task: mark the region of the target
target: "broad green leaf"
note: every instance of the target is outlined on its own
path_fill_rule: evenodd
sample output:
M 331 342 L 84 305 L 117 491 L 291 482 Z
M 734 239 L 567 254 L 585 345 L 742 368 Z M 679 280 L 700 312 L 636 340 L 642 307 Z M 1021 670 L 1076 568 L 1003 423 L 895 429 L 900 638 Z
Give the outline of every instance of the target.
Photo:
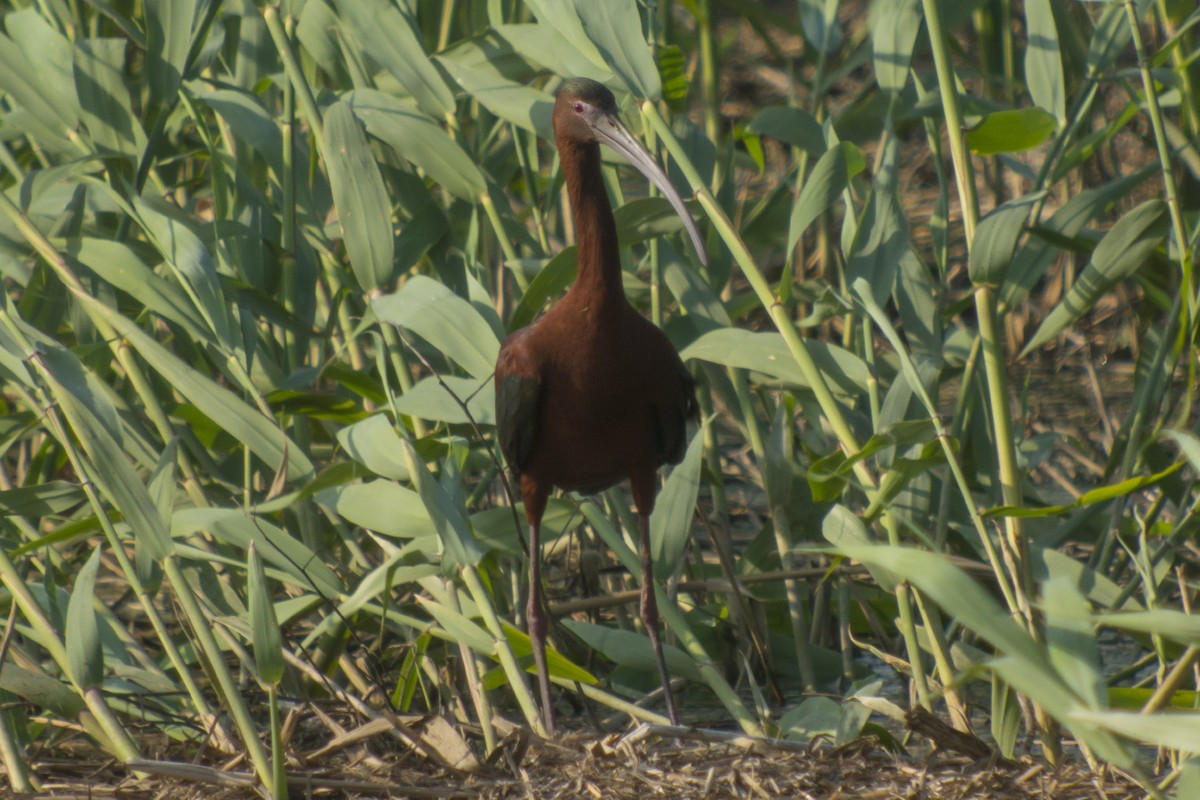
M 467 301 L 457 295 L 445 285 L 423 275 L 415 275 L 406 280 L 395 293 L 373 299 L 371 307 L 380 320 L 415 333 L 479 380 L 487 379 L 493 374 L 500 343 L 497 335 L 485 318 Z
M 361 51 L 388 70 L 411 95 L 426 114 L 439 119 L 455 113 L 454 95 L 430 59 L 414 30 L 413 21 L 405 16 L 396 5 L 385 0 L 337 0 L 336 7 L 345 27 L 357 41 Z
M 47 710 L 64 719 L 74 720 L 86 707 L 81 696 L 64 683 L 48 675 L 39 668 L 35 671 L 18 666 L 10 661 L 0 668 L 0 689 L 23 698 L 38 708 Z
M 446 375 L 425 377 L 396 400 L 393 406 L 398 413 L 422 419 L 453 424 L 467 424 L 471 422 L 481 426 L 495 426 L 495 393 L 491 380 Z M 466 401 L 470 417 L 463 410 L 459 402 Z
M 145 0 L 146 46 L 146 73 L 152 105 L 170 107 L 174 104 L 186 67 L 186 60 L 199 16 L 212 0 Z
M 739 368 L 753 370 L 798 386 L 808 386 L 807 381 L 778 333 L 768 332 L 757 333 L 739 328 L 731 328 L 708 332 L 680 352 L 684 359 L 697 359 Z M 858 397 L 865 394 L 870 371 L 865 362 L 845 349 L 812 339 L 805 339 L 804 345 L 833 391 L 851 397 Z
M 1089 44 L 1087 60 L 1087 74 L 1092 75 L 1102 74 L 1107 71 L 1114 61 L 1128 46 L 1131 36 L 1126 9 L 1122 3 L 1105 3 L 1095 24 Z
M 618 665 L 657 675 L 657 666 L 652 645 L 648 637 L 642 634 L 566 618 L 562 624 L 591 648 Z M 672 674 L 697 682 L 701 681 L 702 677 L 693 660 L 684 651 L 663 641 L 663 651 L 668 670 Z
M 1200 759 L 1193 757 L 1180 766 L 1180 776 L 1176 786 L 1175 800 L 1187 800 L 1191 798 L 1200 797 Z
M 869 20 L 875 77 L 880 89 L 888 92 L 902 92 L 907 83 L 912 54 L 923 19 L 919 0 L 891 0 L 893 1 L 871 4 Z
M 911 247 L 907 222 L 898 194 L 899 149 L 897 136 L 887 136 L 879 159 L 870 194 L 861 215 L 847 254 L 846 274 L 849 283 L 861 278 L 869 283 L 875 301 L 882 306 L 891 294 L 899 262 Z
M 351 523 L 387 536 L 409 539 L 434 536 L 437 532 L 429 512 L 418 493 L 389 480 L 378 480 L 319 490 L 315 496 L 318 501 L 334 510 Z M 403 458 L 403 439 L 400 443 L 398 455 Z
M 547 644 L 546 651 L 548 672 L 552 678 L 594 686 L 600 682 L 594 675 L 576 664 Z M 528 634 L 502 622 L 502 628 L 510 648 L 517 659 L 528 659 L 527 672 L 536 672 L 536 665 L 532 659 L 532 644 Z
M 966 140 L 971 152 L 980 155 L 1019 152 L 1038 146 L 1049 137 L 1056 127 L 1056 117 L 1039 107 L 1028 108 L 997 111 L 989 114 L 975 127 L 967 131 Z
M 595 46 L 615 75 L 639 98 L 653 100 L 661 99 L 662 88 L 657 68 L 645 39 L 636 0 L 606 0 L 600 3 L 593 0 L 574 0 L 575 10 L 585 33 Z
M 222 118 L 238 141 L 249 146 L 265 160 L 277 177 L 285 174 L 282 132 L 278 123 L 263 107 L 258 97 L 251 93 L 229 88 L 212 89 L 205 85 L 189 85 L 189 90 L 194 90 L 200 99 Z M 313 6 L 324 5 L 315 2 Z
M 337 441 L 350 457 L 381 477 L 397 480 L 408 480 L 408 472 L 400 437 L 395 431 L 389 418 L 383 414 L 375 414 L 341 429 L 337 433 Z
M 900 324 L 914 359 L 936 362 L 940 366 L 943 362 L 946 339 L 943 327 L 944 317 L 939 312 L 940 285 L 934 274 L 910 246 L 901 258 L 893 295 L 893 301 L 899 313 Z
M 928 441 L 926 445 L 918 450 L 914 448 L 908 456 L 896 455 L 880 480 L 879 486 L 863 516 L 867 519 L 874 519 L 897 500 L 904 491 L 915 485 L 919 487 L 922 478 L 945 463 L 945 451 L 936 441 Z M 907 378 L 902 376 L 902 380 L 907 384 Z
M 1010 759 L 1014 751 L 1017 738 L 1020 731 L 1022 714 L 1018 697 L 1013 688 L 994 670 L 991 675 L 991 716 L 990 727 L 994 740 L 1002 755 Z
M 7 516 L 21 516 L 36 520 L 44 516 L 62 514 L 74 507 L 86 502 L 86 497 L 78 485 L 59 480 L 52 480 L 46 482 L 0 491 L 0 514 Z
M 178 220 L 157 210 L 139 198 L 133 202 L 140 222 L 187 294 L 193 305 L 221 346 L 228 351 L 236 348 L 228 314 L 229 305 L 221 289 L 214 259 L 206 246 L 190 228 Z
M 1032 207 L 1044 193 L 1035 193 L 1007 202 L 989 212 L 976 227 L 975 236 L 969 253 L 968 266 L 970 278 L 977 285 L 997 287 L 1003 284 L 1017 243 Z
M 1156 199 L 1144 202 L 1123 216 L 1103 237 L 1093 253 L 1091 260 L 1079 275 L 1063 300 L 1053 309 L 1021 352 L 1020 359 L 1053 338 L 1093 307 L 1102 295 L 1118 282 L 1132 275 L 1164 240 L 1168 231 L 1169 223 L 1164 202 Z
M 63 242 L 63 251 L 78 263 L 87 267 L 114 287 L 125 292 L 167 321 L 180 326 L 193 338 L 200 341 L 213 341 L 211 329 L 179 286 L 163 278 L 148 267 L 131 247 L 121 242 L 91 237 L 75 238 Z
M 390 283 L 394 273 L 394 240 L 391 223 L 392 208 L 383 179 L 357 118 L 348 103 L 339 100 L 326 111 L 324 121 L 323 159 L 328 175 L 349 261 L 361 288 L 369 293 L 376 291 Z
M 306 646 L 320 634 L 319 629 L 328 625 L 341 625 L 343 618 L 353 615 L 380 597 L 382 593 L 427 577 L 437 575 L 439 571 L 433 564 L 423 564 L 415 566 L 400 566 L 403 560 L 411 555 L 403 550 L 398 550 L 356 582 L 350 595 L 337 606 L 337 614 L 329 614 L 307 637 L 302 646 Z
M 199 531 L 206 531 L 216 539 L 242 550 L 247 549 L 252 541 L 265 562 L 292 578 L 292 584 L 306 591 L 315 591 L 327 599 L 337 598 L 343 591 L 341 580 L 313 551 L 286 531 L 261 517 L 238 508 L 205 507 L 201 508 L 183 508 L 175 512 L 171 519 L 171 532 L 173 537 L 182 539 Z
M 719 326 L 726 327 L 732 326 L 732 321 L 723 303 L 707 283 L 674 248 L 664 241 L 659 248 L 659 255 L 662 266 L 662 277 L 668 288 L 686 314 L 706 319 Z
M 679 564 L 691 530 L 700 482 L 701 457 L 703 450 L 703 426 L 692 437 L 683 460 L 672 469 L 658 498 L 650 519 L 650 534 L 652 561 L 655 577 L 660 580 L 664 580 L 674 573 Z
M 68 351 L 50 349 L 42 352 L 42 361 L 46 368 L 45 376 L 55 399 L 89 458 L 92 468 L 90 477 L 124 517 L 137 538 L 140 546 L 145 546 L 153 559 L 160 560 L 171 554 L 173 545 L 168 534 L 167 527 L 147 489 L 114 436 L 113 424 L 104 420 L 89 404 L 101 402 L 73 377 L 80 371 L 78 363 Z
M 455 58 L 452 53 L 436 56 L 439 61 L 462 88 L 488 110 L 497 116 L 545 139 L 553 139 L 552 118 L 554 98 L 536 88 L 511 81 L 485 63 L 469 63 Z
M 429 470 L 410 442 L 403 440 L 403 448 L 408 457 L 408 466 L 419 494 L 437 531 L 442 547 L 442 569 L 448 572 L 463 566 L 477 565 L 484 556 L 470 529 L 470 525 L 464 508 L 453 500 Z
M 1024 65 L 1025 80 L 1035 104 L 1051 114 L 1058 121 L 1065 120 L 1065 83 L 1058 34 L 1050 0 L 1027 0 L 1024 5 L 1026 23 L 1027 41 Z
M 836 548 L 845 551 L 847 547 L 868 546 L 872 545 L 873 541 L 863 521 L 849 509 L 839 503 L 833 506 L 822 521 L 821 528 L 822 536 Z M 898 581 L 896 576 L 872 563 L 864 562 L 868 570 L 879 585 L 886 591 L 893 592 Z
M 747 125 L 749 131 L 764 136 L 769 136 L 804 151 L 813 157 L 820 157 L 825 153 L 827 146 L 825 136 L 820 124 L 811 113 L 801 108 L 788 106 L 769 106 L 757 112 Z
M 1135 712 L 1113 711 L 1091 711 L 1079 709 L 1070 715 L 1071 721 L 1093 724 L 1127 740 L 1161 746 L 1191 753 L 1200 752 L 1200 713 L 1165 713 L 1143 714 Z
M 1040 671 L 1049 671 L 1049 665 L 1037 645 L 1024 629 L 973 579 L 943 555 L 905 547 L 853 544 L 847 542 L 838 546 L 846 555 L 865 564 L 883 568 L 911 583 L 967 628 L 991 644 L 1002 654 L 1012 656 Z
M 577 274 L 577 251 L 573 245 L 558 252 L 534 277 L 509 318 L 508 329 L 511 332 L 529 325 L 543 310 L 549 300 L 558 296 L 572 284 Z
M 93 38 L 76 41 L 74 49 L 74 81 L 82 120 L 99 152 L 124 154 L 139 159 L 146 144 L 145 133 L 134 114 L 130 95 L 123 76 L 127 39 Z
M 1167 430 L 1163 433 L 1174 440 L 1193 471 L 1200 474 L 1200 439 L 1188 432 L 1179 430 Z
M 247 551 L 247 589 L 252 645 L 259 679 L 268 686 L 277 686 L 284 675 L 282 639 L 262 561 L 252 539 Z
M 800 742 L 810 742 L 816 737 L 825 737 L 834 741 L 843 716 L 841 704 L 828 697 L 817 696 L 807 698 L 783 714 L 779 721 L 779 728 L 785 739 Z
M 978 583 L 940 554 L 902 547 L 859 545 L 844 545 L 841 549 L 849 556 L 863 563 L 887 569 L 910 583 L 968 629 L 994 646 L 1001 656 L 990 664 L 1013 687 L 1044 707 L 1055 718 L 1064 720 L 1084 707 L 1074 688 L 1063 681 L 1034 640 Z M 1121 764 L 1129 764 L 1130 752 L 1105 731 L 1084 724 L 1072 726 L 1073 732 L 1093 748 L 1099 756 Z
M 848 187 L 851 179 L 865 169 L 866 163 L 861 150 L 850 142 L 841 142 L 825 152 L 814 167 L 812 173 L 804 183 L 799 196 L 793 206 L 788 228 L 788 250 L 790 251 L 810 224 L 836 201 Z
M 464 644 L 476 652 L 494 658 L 496 642 L 485 629 L 459 612 L 455 611 L 448 606 L 423 596 L 417 596 L 417 600 L 421 605 L 446 632 L 453 642 Z
M 500 26 L 499 33 L 529 58 L 552 69 L 557 74 L 564 77 L 576 76 L 592 78 L 604 82 L 613 74 L 605 59 L 584 30 L 575 2 L 564 2 L 560 0 L 528 0 L 526 4 L 538 20 L 537 26 L 517 25 Z
M 800 20 L 805 39 L 818 51 L 832 56 L 842 44 L 843 32 L 837 13 L 839 3 L 835 0 L 798 0 Z
M 97 547 L 77 574 L 67 610 L 65 638 L 71 679 L 74 684 L 82 690 L 90 689 L 100 685 L 104 674 L 104 659 L 95 611 L 93 605 L 95 598 L 95 585 L 100 559 L 100 548 Z
M 1067 239 L 1073 239 L 1083 231 L 1085 225 L 1111 205 L 1125 198 L 1139 185 L 1153 175 L 1160 174 L 1157 165 L 1151 164 L 1127 175 L 1095 188 L 1081 191 L 1065 203 L 1050 219 L 1039 224 L 1044 233 Z M 1035 226 L 1034 231 L 1015 254 L 1009 275 L 1001 290 L 1001 299 L 1010 307 L 1014 307 L 1032 288 L 1060 253 L 1059 245 Z
M 527 529 L 527 523 L 522 504 L 518 503 L 516 508 L 504 506 L 483 510 L 470 515 L 471 523 L 476 538 L 490 549 L 502 551 L 514 555 L 524 555 L 523 544 Z M 542 537 L 553 537 L 580 523 L 579 509 L 575 503 L 563 498 L 550 497 L 542 518 Z
M 1063 680 L 1073 687 L 1087 705 L 1093 708 L 1104 708 L 1106 699 L 1104 680 L 1100 672 L 1100 656 L 1097 636 L 1090 617 L 1090 605 L 1068 576 L 1055 576 L 1043 584 L 1041 608 L 1045 616 L 1046 641 L 1051 663 Z
M 1132 749 L 1118 738 L 1099 726 L 1085 720 L 1078 715 L 1094 712 L 1079 701 L 1071 687 L 1062 681 L 1054 671 L 1047 667 L 1035 667 L 1018 658 L 1006 656 L 993 660 L 991 667 L 999 677 L 1028 699 L 1041 705 L 1047 714 L 1065 725 L 1083 743 L 1092 749 L 1098 757 L 1126 769 L 1132 764 Z
M 344 102 L 348 103 L 371 135 L 383 142 L 404 158 L 423 170 L 447 191 L 459 198 L 474 201 L 486 193 L 487 187 L 481 171 L 468 154 L 435 122 L 415 108 L 385 94 L 371 89 L 356 89 L 345 96 Z
M 338 17 L 330 6 L 324 2 L 305 2 L 300 12 L 295 35 L 306 51 L 327 75 L 335 75 L 340 67 L 341 55 L 339 47 L 339 39 L 342 35 Z
M 44 148 L 77 155 L 81 152 L 72 142 L 78 123 L 78 103 L 72 70 L 72 44 L 44 20 L 36 9 L 30 7 L 5 14 L 3 21 L 9 36 L 0 36 L 0 89 L 25 113 L 24 118 L 6 115 L 6 124 L 21 123 L 26 133 L 34 138 Z
M 192 368 L 149 336 L 134 323 L 102 303 L 90 297 L 80 297 L 88 312 L 103 318 L 140 353 L 143 358 L 185 399 L 195 405 L 207 418 L 241 442 L 273 469 L 286 468 L 288 480 L 303 481 L 312 476 L 313 466 L 304 454 L 273 421 L 245 403 L 233 393 Z
M 1113 610 L 1122 593 L 1120 586 L 1107 576 L 1090 568 L 1085 564 L 1057 550 L 1041 547 L 1029 546 L 1029 557 L 1032 574 L 1035 581 L 1042 582 L 1049 580 L 1052 575 L 1069 578 L 1073 585 L 1085 592 L 1088 600 L 1102 608 Z M 1141 608 L 1138 600 L 1132 597 L 1125 600 L 1124 608 L 1134 609 Z
M 1189 645 L 1200 645 L 1200 618 L 1177 610 L 1164 608 L 1144 611 L 1121 612 L 1100 614 L 1095 615 L 1095 621 L 1099 624 L 1125 630 L 1161 636 L 1170 640 Z

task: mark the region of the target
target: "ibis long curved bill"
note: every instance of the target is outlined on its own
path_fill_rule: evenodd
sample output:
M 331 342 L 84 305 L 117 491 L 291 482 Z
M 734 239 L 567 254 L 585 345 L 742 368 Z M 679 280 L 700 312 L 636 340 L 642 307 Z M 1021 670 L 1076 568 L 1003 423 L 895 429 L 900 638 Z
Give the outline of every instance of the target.
M 703 239 L 682 198 L 659 165 L 645 148 L 615 115 L 598 109 L 588 120 L 589 124 L 597 139 L 622 155 L 660 190 L 681 219 L 702 264 L 707 264 L 707 254 Z

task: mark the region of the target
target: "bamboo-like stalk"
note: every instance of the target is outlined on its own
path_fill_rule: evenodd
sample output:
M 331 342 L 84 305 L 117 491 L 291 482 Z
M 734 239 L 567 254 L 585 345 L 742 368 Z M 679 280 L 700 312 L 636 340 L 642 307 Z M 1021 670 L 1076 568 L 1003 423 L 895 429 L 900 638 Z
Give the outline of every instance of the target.
M 491 754 L 497 746 L 497 733 L 495 728 L 490 700 L 479 675 L 484 671 L 481 657 L 470 649 L 466 642 L 459 641 L 458 646 L 468 688 L 484 737 L 486 753 Z M 457 590 L 452 581 L 447 578 L 445 595 L 448 607 L 456 613 L 462 613 Z
M 269 784 L 273 774 L 273 766 L 264 749 L 244 698 L 225 661 L 222 650 L 215 637 L 211 619 L 200 607 L 192 591 L 193 583 L 187 580 L 174 555 L 163 560 L 164 572 L 182 608 L 199 646 L 198 651 L 215 682 L 215 686 L 223 700 L 225 709 L 230 713 L 238 730 L 251 762 L 262 781 Z
M 974 298 L 979 325 L 988 391 L 990 418 L 995 436 L 1002 500 L 1006 505 L 1017 506 L 1021 504 L 1020 478 L 1012 432 L 1007 376 L 997 321 L 998 310 L 995 289 L 985 285 L 976 286 Z M 958 193 L 967 248 L 970 253 L 979 219 L 978 204 L 970 158 L 966 148 L 965 132 L 957 98 L 957 83 L 950 61 L 937 0 L 921 0 L 936 68 Z M 1032 582 L 1020 517 L 1010 516 L 1004 519 L 1009 546 L 1017 559 L 1011 579 L 1016 602 L 1028 629 L 1036 635 L 1036 627 L 1028 598 L 1032 589 Z
M 484 587 L 474 566 L 466 565 L 460 571 L 460 575 L 472 596 L 495 645 L 495 653 L 504 670 L 514 694 L 528 724 L 543 738 L 548 735 L 526 678 L 525 672 L 521 669 L 509 644 L 499 619 L 491 602 L 490 596 Z

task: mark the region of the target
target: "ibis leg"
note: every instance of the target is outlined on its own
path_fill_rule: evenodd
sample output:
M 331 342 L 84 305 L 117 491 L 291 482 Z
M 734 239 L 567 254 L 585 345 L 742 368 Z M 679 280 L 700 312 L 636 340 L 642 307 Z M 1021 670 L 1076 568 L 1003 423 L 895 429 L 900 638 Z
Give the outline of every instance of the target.
M 529 528 L 529 584 L 527 614 L 527 622 L 537 674 L 541 700 L 543 720 L 547 735 L 553 735 L 555 728 L 555 724 L 545 646 L 549 621 L 543 605 L 540 572 L 541 553 L 540 546 L 540 523 L 530 523 Z
M 649 515 L 639 513 L 640 553 L 642 572 L 642 583 L 640 609 L 640 616 L 652 644 L 663 689 L 668 715 L 672 725 L 680 725 L 671 685 L 670 675 L 667 670 L 659 632 L 659 618 L 651 560 Z

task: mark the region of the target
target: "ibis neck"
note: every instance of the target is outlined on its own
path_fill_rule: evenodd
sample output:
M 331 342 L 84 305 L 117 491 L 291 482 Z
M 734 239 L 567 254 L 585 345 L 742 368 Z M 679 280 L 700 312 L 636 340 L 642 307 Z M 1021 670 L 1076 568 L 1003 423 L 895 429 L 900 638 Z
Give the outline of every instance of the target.
M 615 221 L 601 172 L 601 162 L 598 142 L 584 143 L 559 139 L 558 144 L 562 168 L 572 209 L 578 258 L 578 274 L 572 291 L 602 301 L 625 301 L 623 289 Z

